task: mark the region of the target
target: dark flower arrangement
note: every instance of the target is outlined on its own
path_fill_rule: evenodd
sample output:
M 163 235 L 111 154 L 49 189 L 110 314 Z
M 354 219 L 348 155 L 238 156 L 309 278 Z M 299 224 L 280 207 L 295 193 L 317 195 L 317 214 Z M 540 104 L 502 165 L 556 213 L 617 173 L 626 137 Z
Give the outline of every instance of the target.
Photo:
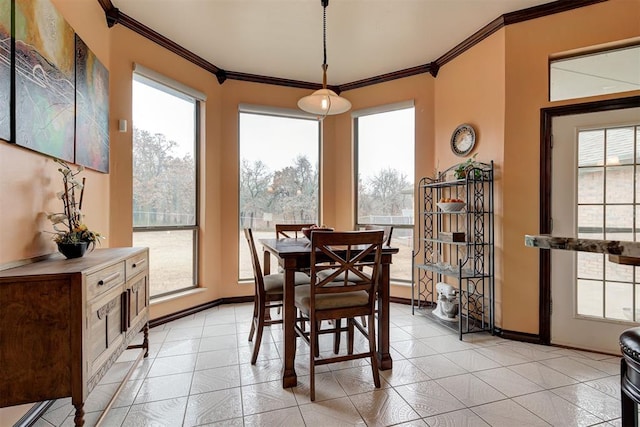
M 65 244 L 72 244 L 82 242 L 88 242 L 91 248 L 95 247 L 96 242 L 99 244 L 102 237 L 99 233 L 89 230 L 87 226 L 83 223 L 83 216 L 81 212 L 85 183 L 84 176 L 81 183 L 75 177 L 84 170 L 84 166 L 77 166 L 75 173 L 66 162 L 58 159 L 54 159 L 60 166 L 59 170 L 63 177 L 64 190 L 56 194 L 63 201 L 64 211 L 59 213 L 50 213 L 46 216 L 53 223 L 54 234 L 53 239 L 56 243 Z

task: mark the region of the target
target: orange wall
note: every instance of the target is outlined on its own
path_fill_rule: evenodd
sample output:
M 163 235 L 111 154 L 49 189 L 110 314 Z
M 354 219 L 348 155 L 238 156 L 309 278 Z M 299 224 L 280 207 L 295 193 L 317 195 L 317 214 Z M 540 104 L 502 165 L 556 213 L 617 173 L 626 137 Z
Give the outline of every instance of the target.
M 488 163 L 494 161 L 495 260 L 496 320 L 497 326 L 501 326 L 501 322 L 503 265 L 502 237 L 501 232 L 503 211 L 502 204 L 502 179 L 504 128 L 504 106 L 505 92 L 504 81 L 505 71 L 505 30 L 500 30 L 477 45 L 472 49 L 442 67 L 436 79 L 435 90 L 435 116 L 436 162 L 441 172 L 452 165 L 466 160 L 453 154 L 450 147 L 450 139 L 454 130 L 459 124 L 470 123 L 476 131 L 476 144 L 471 155 L 477 154 L 476 160 Z
M 539 298 L 538 250 L 524 247 L 524 234 L 536 234 L 539 230 L 539 179 L 540 121 L 540 109 L 555 105 L 591 101 L 597 98 L 552 103 L 548 101 L 548 61 L 549 55 L 574 49 L 640 36 L 640 0 L 610 0 L 605 2 L 563 13 L 506 27 L 506 47 L 504 158 L 502 175 L 503 191 L 503 270 L 502 309 L 503 329 L 537 334 L 539 330 L 538 304 Z M 623 94 L 636 95 L 640 92 Z

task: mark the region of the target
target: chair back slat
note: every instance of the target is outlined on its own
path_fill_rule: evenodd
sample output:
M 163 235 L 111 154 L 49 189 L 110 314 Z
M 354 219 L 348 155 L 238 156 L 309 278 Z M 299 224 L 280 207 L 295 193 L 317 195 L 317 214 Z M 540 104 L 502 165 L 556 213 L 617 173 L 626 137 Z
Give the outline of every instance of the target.
M 381 256 L 384 234 L 382 230 L 367 231 L 326 232 L 320 231 L 312 233 L 311 244 L 311 296 L 311 305 L 314 305 L 315 294 L 335 294 L 366 290 L 369 294 L 370 304 L 373 307 Z M 324 270 L 331 270 L 332 273 L 323 278 L 317 274 Z M 339 275 L 342 280 L 334 281 Z
M 316 225 L 312 223 L 308 224 L 295 223 L 297 224 L 275 224 L 276 238 L 296 238 L 303 237 L 302 228 L 309 228 L 314 225 Z
M 393 226 L 387 225 L 388 226 L 383 226 L 367 224 L 368 225 L 364 225 L 363 229 L 366 231 L 375 230 L 383 230 L 384 234 L 384 245 L 387 246 L 391 246 L 391 242 L 393 231 Z
M 254 275 L 255 293 L 260 300 L 264 300 L 265 296 L 265 289 L 263 276 L 262 271 L 251 228 L 244 228 L 244 233 L 249 247 L 251 258 Z

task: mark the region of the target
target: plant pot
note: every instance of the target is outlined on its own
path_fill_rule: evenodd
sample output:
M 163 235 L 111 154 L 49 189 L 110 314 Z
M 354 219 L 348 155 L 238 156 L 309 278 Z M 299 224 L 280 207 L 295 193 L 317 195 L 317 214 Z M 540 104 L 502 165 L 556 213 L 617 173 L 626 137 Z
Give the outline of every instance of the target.
M 88 247 L 89 242 L 78 242 L 76 243 L 57 243 L 58 248 L 59 252 L 63 254 L 67 259 L 79 258 L 83 256 L 86 252 Z

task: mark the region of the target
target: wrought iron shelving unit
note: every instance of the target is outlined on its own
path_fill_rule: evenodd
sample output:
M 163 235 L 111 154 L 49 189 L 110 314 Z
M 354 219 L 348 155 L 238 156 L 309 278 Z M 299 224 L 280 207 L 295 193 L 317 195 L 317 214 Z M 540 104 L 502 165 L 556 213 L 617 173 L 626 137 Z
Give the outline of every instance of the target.
M 462 179 L 456 179 L 454 172 L 461 164 L 454 165 L 434 177 L 425 177 L 420 180 L 418 188 L 420 197 L 418 247 L 413 253 L 412 284 L 412 313 L 421 313 L 439 319 L 430 313 L 437 301 L 436 284 L 442 281 L 457 288 L 459 308 L 457 324 L 460 340 L 464 334 L 485 331 L 494 332 L 494 288 L 495 284 L 494 265 L 494 169 L 492 161 L 488 163 L 475 162 L 465 168 L 466 176 Z M 460 212 L 443 212 L 437 205 L 438 201 L 448 198 L 465 200 L 465 206 Z M 451 241 L 451 233 L 463 233 L 463 241 Z

